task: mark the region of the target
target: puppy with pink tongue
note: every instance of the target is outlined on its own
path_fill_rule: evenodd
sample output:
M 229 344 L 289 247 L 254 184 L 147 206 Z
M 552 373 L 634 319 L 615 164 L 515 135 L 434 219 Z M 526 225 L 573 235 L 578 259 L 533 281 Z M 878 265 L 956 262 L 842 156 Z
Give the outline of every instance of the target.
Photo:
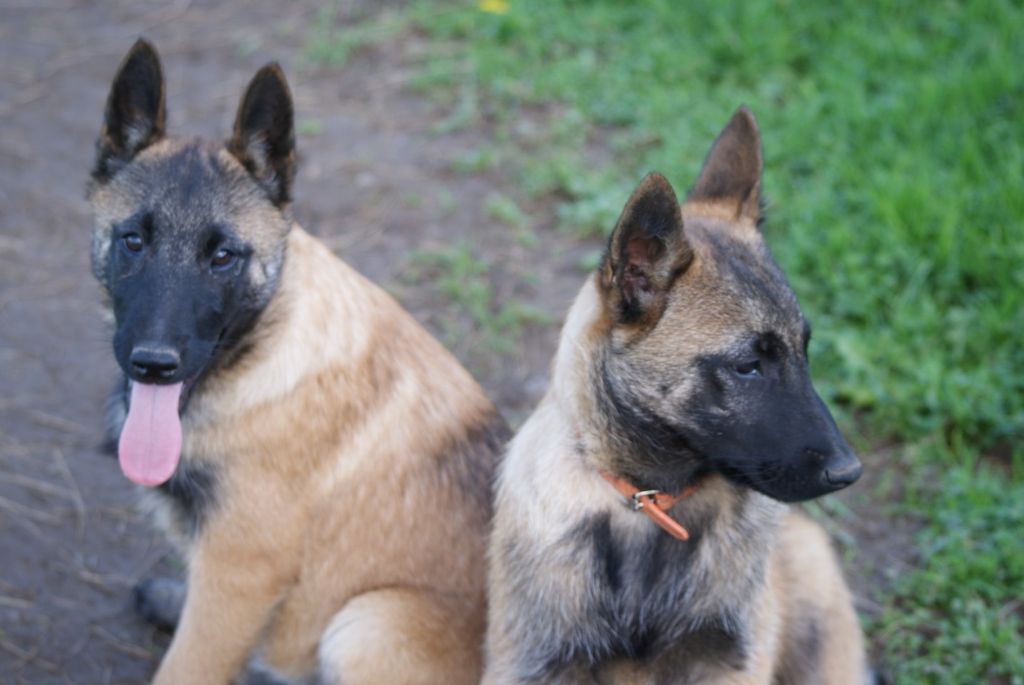
M 119 440 L 118 449 L 120 467 L 127 478 L 140 485 L 154 487 L 162 484 L 171 478 L 179 462 L 182 442 L 182 431 L 179 413 L 179 403 L 183 384 L 158 385 L 133 382 L 128 412 Z
M 491 508 L 489 485 L 507 433 L 504 423 L 477 383 L 392 297 L 337 258 L 333 250 L 296 225 L 290 211 L 295 164 L 293 103 L 283 71 L 273 62 L 259 70 L 243 93 L 230 137 L 224 143 L 166 135 L 165 83 L 158 56 L 150 43 L 140 39 L 123 61 L 111 85 L 88 193 L 94 216 L 92 265 L 115 323 L 113 355 L 124 375 L 107 405 L 107 436 L 116 442 L 121 470 L 140 490 L 139 499 L 180 551 L 185 577 L 148 577 L 134 588 L 133 601 L 140 615 L 158 627 L 174 629 L 173 640 L 151 682 L 155 685 L 224 685 L 245 681 L 252 661 L 275 682 L 479 685 L 485 612 L 485 545 Z M 381 507 L 380 493 L 400 493 Z

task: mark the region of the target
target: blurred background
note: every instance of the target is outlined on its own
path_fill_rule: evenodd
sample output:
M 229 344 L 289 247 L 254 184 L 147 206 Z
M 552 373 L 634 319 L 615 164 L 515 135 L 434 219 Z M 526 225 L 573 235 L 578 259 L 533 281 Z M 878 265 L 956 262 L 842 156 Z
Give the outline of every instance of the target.
M 180 571 L 180 564 L 134 508 L 131 488 L 99 446 L 102 404 L 116 373 L 87 256 L 90 222 L 83 194 L 109 83 L 122 56 L 140 34 L 154 41 L 165 63 L 171 132 L 225 138 L 243 86 L 269 59 L 282 62 L 296 95 L 300 162 L 294 215 L 337 253 L 393 293 L 475 373 L 514 425 L 520 423 L 543 393 L 561 318 L 591 268 L 631 189 L 648 170 L 659 170 L 685 193 L 715 135 L 740 103 L 755 111 L 764 140 L 768 240 L 815 328 L 810 354 L 816 383 L 865 461 L 867 473 L 857 487 L 808 507 L 837 541 L 876 660 L 895 683 L 1024 683 L 1024 68 L 1024 8 L 1019 1 L 949 2 L 616 2 L 609 0 L 483 0 L 467 2 L 89 2 L 70 0 L 2 0 L 0 15 L 0 683 L 138 683 L 150 675 L 168 641 L 132 614 L 129 587 L 143 574 Z

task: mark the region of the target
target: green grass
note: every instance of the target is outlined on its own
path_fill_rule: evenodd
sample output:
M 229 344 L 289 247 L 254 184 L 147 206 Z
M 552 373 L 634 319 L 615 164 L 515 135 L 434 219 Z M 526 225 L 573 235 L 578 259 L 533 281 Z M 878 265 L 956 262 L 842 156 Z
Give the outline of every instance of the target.
M 386 10 L 374 16 L 372 21 L 358 21 L 360 18 L 358 10 L 344 25 L 339 25 L 338 20 L 342 13 L 340 0 L 334 0 L 322 4 L 313 21 L 304 56 L 309 62 L 329 65 L 337 67 L 343 66 L 354 52 L 371 44 L 392 38 L 407 28 L 407 21 L 404 15 L 394 13 Z M 353 15 L 353 10 L 349 6 L 346 13 Z
M 483 348 L 498 356 L 509 355 L 516 351 L 516 345 L 528 325 L 541 325 L 550 323 L 549 317 L 538 310 L 517 302 L 499 302 L 489 277 L 490 263 L 475 255 L 468 245 L 459 245 L 447 249 L 418 252 L 412 256 L 412 267 L 407 275 L 408 280 L 421 283 L 430 283 L 435 290 L 469 319 L 469 330 L 479 337 Z M 442 317 L 441 323 L 446 341 L 450 346 L 465 337 L 466 326 L 453 313 Z
M 436 2 L 414 6 L 417 23 L 437 44 L 418 84 L 457 102 L 451 108 L 463 125 L 479 125 L 484 111 L 495 124 L 497 139 L 511 141 L 504 158 L 524 193 L 559 198 L 557 212 L 564 226 L 581 234 L 609 231 L 630 189 L 648 169 L 659 169 L 683 192 L 694 179 L 711 140 L 738 104 L 748 104 L 758 117 L 765 143 L 767 196 L 772 200 L 767 236 L 816 325 L 815 364 L 825 397 L 849 411 L 868 414 L 871 434 L 913 441 L 934 437 L 987 447 L 1024 436 L 1024 230 L 1024 79 L 1020 75 L 1024 57 L 1024 13 L 1010 2 L 937 3 L 924 12 L 907 3 L 821 3 L 814 7 L 783 2 L 691 3 L 558 2 L 519 0 L 502 16 L 473 10 L 439 11 Z M 608 151 L 609 162 L 594 166 L 586 155 L 595 146 Z
M 1000 473 L 959 468 L 942 478 L 942 489 L 907 506 L 913 514 L 926 516 L 928 523 L 917 539 L 926 562 L 923 568 L 896 581 L 891 600 L 869 627 L 869 633 L 886 649 L 886 666 L 897 683 L 1001 683 L 1024 685 L 1024 548 L 1021 544 L 1021 533 L 1024 529 L 1024 495 L 1021 488 L 1007 488 Z
M 1008 0 L 918 3 L 842 0 L 830 3 L 754 0 L 731 2 L 510 0 L 505 13 L 484 12 L 474 3 L 415 2 L 401 15 L 429 45 L 414 84 L 449 109 L 437 131 L 471 127 L 489 131 L 491 143 L 456 163 L 459 173 L 502 172 L 510 196 L 552 206 L 561 228 L 583 239 L 607 234 L 632 187 L 651 168 L 665 173 L 684 194 L 714 137 L 740 103 L 752 108 L 760 124 L 766 152 L 765 191 L 771 202 L 766 236 L 815 326 L 812 355 L 817 386 L 861 445 L 895 440 L 905 447 L 894 464 L 909 493 L 901 508 L 920 519 L 921 568 L 898 580 L 869 629 L 899 683 L 1024 683 L 1021 593 L 1024 484 L 1024 74 L 1024 7 Z M 486 208 L 495 222 L 521 224 L 521 211 L 503 195 Z M 493 298 L 452 291 L 470 311 L 497 311 Z M 1000 464 L 989 470 L 983 455 L 998 453 Z

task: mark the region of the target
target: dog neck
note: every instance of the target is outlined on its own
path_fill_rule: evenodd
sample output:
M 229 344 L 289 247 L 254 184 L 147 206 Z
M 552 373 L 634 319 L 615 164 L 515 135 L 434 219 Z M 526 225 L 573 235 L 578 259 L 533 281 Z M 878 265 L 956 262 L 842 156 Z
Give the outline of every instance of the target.
M 360 275 L 335 257 L 321 244 L 295 224 L 288 238 L 288 249 L 277 290 L 260 316 L 263 320 L 259 334 L 250 341 L 251 348 L 240 362 L 210 376 L 192 400 L 192 410 L 182 419 L 196 429 L 201 416 L 204 425 L 215 425 L 230 416 L 240 414 L 255 406 L 289 394 L 304 379 L 328 366 L 349 364 L 365 355 L 369 342 L 369 326 L 365 323 L 374 313 L 372 289 Z M 319 291 L 333 293 L 332 298 L 312 298 L 305 294 Z M 310 335 L 312 328 L 327 328 L 325 335 Z
M 553 368 L 552 398 L 564 420 L 575 432 L 575 441 L 595 470 L 607 470 L 642 490 L 657 489 L 667 493 L 678 493 L 697 483 L 704 474 L 702 463 L 695 458 L 687 458 L 689 447 L 679 433 L 655 416 L 647 413 L 624 398 L 617 386 L 621 380 L 606 370 L 611 331 L 595 274 L 585 284 L 569 311 L 562 332 Z M 673 464 L 672 470 L 643 467 L 645 463 Z
M 669 516 L 666 512 L 674 507 L 677 503 L 691 495 L 697 487 L 691 486 L 675 496 L 656 490 L 641 490 L 624 479 L 602 469 L 599 474 L 625 498 L 634 511 L 641 512 L 670 535 L 678 540 L 685 541 L 689 540 L 689 531 L 678 522 Z
M 602 436 L 606 427 L 601 419 L 601 411 L 593 391 L 592 372 L 599 364 L 604 345 L 604 331 L 599 330 L 604 308 L 599 292 L 596 272 L 586 282 L 571 306 L 563 326 L 553 366 L 552 395 L 567 424 L 575 429 L 577 441 L 597 468 L 609 469 L 610 461 L 606 459 L 608 449 Z
M 600 300 L 595 274 L 589 278 L 571 306 L 562 329 L 553 367 L 553 390 L 561 407 L 571 415 L 577 425 L 582 425 L 584 416 L 593 413 L 594 403 L 587 393 L 590 371 L 595 363 L 599 340 L 595 340 L 597 333 L 594 328 L 601 315 L 603 306 Z

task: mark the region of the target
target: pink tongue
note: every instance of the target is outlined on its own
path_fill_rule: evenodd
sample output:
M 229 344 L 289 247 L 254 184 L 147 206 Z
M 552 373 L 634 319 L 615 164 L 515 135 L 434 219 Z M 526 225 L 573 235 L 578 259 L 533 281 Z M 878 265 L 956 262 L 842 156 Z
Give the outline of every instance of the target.
M 128 414 L 119 439 L 119 462 L 125 476 L 133 482 L 147 486 L 157 486 L 167 481 L 173 474 L 179 461 L 182 438 L 181 425 L 178 412 L 182 383 L 170 385 L 160 385 L 133 383 Z

